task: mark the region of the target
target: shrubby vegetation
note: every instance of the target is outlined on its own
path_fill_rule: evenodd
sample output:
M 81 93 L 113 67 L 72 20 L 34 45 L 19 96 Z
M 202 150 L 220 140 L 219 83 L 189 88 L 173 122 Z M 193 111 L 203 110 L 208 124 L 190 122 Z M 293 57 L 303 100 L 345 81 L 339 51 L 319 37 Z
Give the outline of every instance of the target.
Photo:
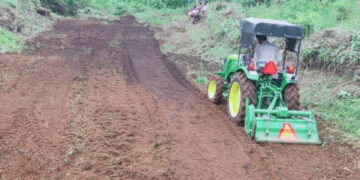
M 333 27 L 338 27 L 349 30 L 358 30 L 360 27 L 360 12 L 358 8 L 360 5 L 360 1 L 356 0 L 229 0 L 225 1 L 217 0 L 207 0 L 211 3 L 221 3 L 224 5 L 231 5 L 234 10 L 242 12 L 247 16 L 287 20 L 292 23 L 302 25 L 305 36 L 309 36 L 317 31 Z M 51 9 L 55 12 L 62 15 L 74 15 L 78 13 L 81 15 L 93 15 L 96 17 L 102 17 L 117 16 L 126 13 L 139 13 L 146 11 L 150 8 L 153 10 L 162 10 L 156 13 L 160 14 L 164 11 L 171 9 L 182 7 L 186 7 L 188 0 L 109 0 L 105 1 L 101 0 L 40 0 L 42 5 Z
M 303 48 L 302 55 L 302 62 L 305 67 L 314 68 L 327 68 L 327 70 L 341 72 L 348 72 L 356 66 L 360 60 L 360 34 L 355 32 L 351 32 L 339 29 L 329 29 L 322 31 L 318 32 L 305 41 Z
M 244 7 L 247 15 L 257 17 L 277 19 L 281 19 L 286 20 L 292 23 L 301 25 L 303 27 L 304 33 L 307 36 L 312 35 L 314 32 L 328 28 L 337 27 L 349 30 L 358 30 L 360 27 L 360 13 L 358 9 L 360 5 L 360 1 L 356 0 L 277 0 L 271 2 L 270 5 L 262 4 L 256 6 Z
M 8 31 L 1 28 L 0 29 L 0 53 L 8 52 L 19 51 L 22 49 L 22 44 L 19 37 L 18 37 L 12 33 Z
M 300 74 L 301 78 L 300 86 L 301 102 L 305 108 L 314 109 L 318 115 L 324 120 L 333 123 L 337 126 L 342 128 L 346 133 L 346 135 L 352 139 L 358 139 L 360 136 L 360 111 L 358 110 L 360 106 L 360 86 L 352 80 L 351 76 L 347 75 L 341 75 L 333 73 L 327 73 L 317 70 L 312 70 L 310 71 L 304 71 Z
M 105 15 L 109 16 L 114 15 L 119 15 L 125 13 L 144 11 L 148 8 L 157 9 L 161 9 L 172 8 L 172 9 L 185 6 L 187 4 L 187 0 L 105 0 L 107 1 L 101 0 L 40 0 L 43 6 L 51 9 L 55 12 L 61 15 L 70 16 L 75 16 L 78 12 L 81 14 L 85 13 L 90 14 L 94 13 L 94 15 Z
M 0 52 L 19 51 L 23 48 L 23 41 L 33 36 L 39 32 L 44 30 L 51 26 L 51 22 L 48 17 L 45 17 L 36 12 L 36 8 L 40 8 L 40 4 L 39 0 L 4 0 L 0 0 Z

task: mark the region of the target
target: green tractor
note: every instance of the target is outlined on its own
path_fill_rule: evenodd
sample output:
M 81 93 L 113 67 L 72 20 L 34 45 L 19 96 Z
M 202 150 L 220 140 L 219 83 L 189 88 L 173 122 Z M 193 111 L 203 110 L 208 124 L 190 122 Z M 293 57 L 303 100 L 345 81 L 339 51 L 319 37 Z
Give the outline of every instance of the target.
M 247 18 L 237 22 L 241 32 L 241 38 L 238 54 L 226 57 L 223 65 L 210 81 L 208 85 L 207 96 L 213 103 L 218 104 L 223 98 L 227 98 L 227 107 L 229 116 L 232 121 L 238 125 L 243 125 L 247 135 L 255 139 L 256 142 L 269 142 L 292 143 L 317 144 L 321 143 L 320 139 L 318 135 L 316 118 L 313 111 L 308 111 L 300 110 L 299 92 L 297 75 L 302 36 L 302 29 L 298 26 L 283 21 L 251 18 Z M 263 62 L 253 62 L 254 37 L 258 35 L 285 38 L 285 52 L 282 58 L 282 69 L 278 71 L 274 61 L 270 60 Z M 296 60 L 292 66 L 285 66 L 286 56 L 287 52 L 291 52 L 296 53 Z M 243 48 L 247 49 L 249 53 L 245 54 L 241 54 Z

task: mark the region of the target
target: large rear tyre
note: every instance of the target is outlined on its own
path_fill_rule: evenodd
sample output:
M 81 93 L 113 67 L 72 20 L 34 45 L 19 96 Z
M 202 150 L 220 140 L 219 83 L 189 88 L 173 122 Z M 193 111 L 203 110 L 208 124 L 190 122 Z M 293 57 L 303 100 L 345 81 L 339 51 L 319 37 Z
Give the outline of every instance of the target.
M 291 84 L 287 85 L 283 93 L 283 97 L 286 104 L 289 110 L 299 110 L 300 108 L 300 98 L 299 89 L 297 85 L 298 84 Z
M 210 80 L 207 87 L 207 96 L 210 100 L 212 102 L 216 104 L 219 104 L 221 102 L 223 89 L 223 81 L 221 77 L 216 75 L 215 74 Z
M 249 98 L 249 103 L 254 104 L 255 104 L 256 90 L 256 88 L 253 82 L 246 78 L 245 74 L 243 72 L 239 72 L 235 74 L 234 73 L 231 83 L 229 91 L 228 102 L 228 113 L 231 121 L 238 125 L 242 125 L 244 124 L 246 103 L 246 98 Z

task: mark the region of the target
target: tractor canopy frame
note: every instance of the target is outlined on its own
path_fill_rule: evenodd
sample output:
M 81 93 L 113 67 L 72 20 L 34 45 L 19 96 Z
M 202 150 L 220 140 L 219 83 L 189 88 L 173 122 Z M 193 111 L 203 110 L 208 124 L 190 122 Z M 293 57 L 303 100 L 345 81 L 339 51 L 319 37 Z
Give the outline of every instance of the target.
M 276 37 L 285 38 L 286 42 L 285 51 L 293 52 L 297 54 L 295 77 L 297 74 L 300 51 L 301 47 L 302 33 L 303 33 L 302 28 L 296 25 L 291 24 L 285 21 L 265 19 L 255 18 L 245 18 L 245 19 L 238 21 L 237 24 L 241 31 L 241 36 L 239 49 L 238 58 L 240 61 L 240 55 L 242 46 L 243 47 L 248 49 L 252 49 L 254 44 L 254 39 L 256 35 L 260 35 Z M 285 63 L 286 57 L 283 57 L 283 71 L 285 68 Z

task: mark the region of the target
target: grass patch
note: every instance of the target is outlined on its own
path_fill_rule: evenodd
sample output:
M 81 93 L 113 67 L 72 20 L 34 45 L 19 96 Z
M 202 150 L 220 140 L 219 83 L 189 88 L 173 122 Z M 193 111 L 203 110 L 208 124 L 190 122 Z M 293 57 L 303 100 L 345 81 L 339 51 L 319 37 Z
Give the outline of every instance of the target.
M 198 84 L 205 85 L 208 81 L 207 77 L 203 75 L 201 75 L 196 78 L 198 79 L 196 79 Z
M 248 16 L 264 18 L 276 19 L 280 19 L 288 21 L 292 23 L 301 25 L 304 31 L 304 34 L 308 36 L 317 31 L 333 27 L 337 27 L 349 30 L 358 30 L 360 27 L 360 14 L 358 9 L 360 1 L 354 0 L 326 0 L 322 1 L 306 0 L 290 0 L 286 1 L 273 1 L 269 4 L 260 4 L 256 6 L 252 6 L 246 7 L 245 3 L 245 11 Z M 244 0 L 237 0 L 242 1 Z
M 36 7 L 40 4 L 38 0 L 34 0 L 30 1 L 26 0 L 2 0 L 0 3 L 1 18 L 0 29 L 0 53 L 11 52 L 17 52 L 21 51 L 24 47 L 24 41 L 42 31 L 50 28 L 53 22 L 49 20 L 49 17 L 45 17 L 40 15 L 36 12 Z
M 0 51 L 1 53 L 10 52 L 17 52 L 21 51 L 23 47 L 23 43 L 21 41 L 19 37 L 12 33 L 8 31 L 1 28 L 0 29 Z
M 301 103 L 306 108 L 315 110 L 317 115 L 321 116 L 326 121 L 332 122 L 335 125 L 341 127 L 349 138 L 360 138 L 360 113 L 359 109 L 360 105 L 360 83 L 353 80 L 349 76 L 345 75 L 332 74 L 315 71 L 306 71 L 300 74 L 300 85 Z
M 185 17 L 176 15 L 177 14 L 186 12 L 188 8 L 184 8 L 183 3 L 177 5 L 161 4 L 155 4 L 154 5 L 155 1 L 147 1 L 143 2 L 137 1 L 112 0 L 104 1 L 96 0 L 84 1 L 80 1 L 76 3 L 79 8 L 77 11 L 77 16 L 83 18 L 93 17 L 101 19 L 114 20 L 118 19 L 120 15 L 130 14 L 136 16 L 138 21 L 153 24 L 164 24 L 172 21 L 181 20 Z M 173 8 L 177 6 L 179 8 Z M 176 3 L 176 1 L 173 2 Z
M 342 71 L 340 72 L 348 71 L 360 62 L 360 34 L 355 32 L 350 32 L 338 29 L 329 29 L 324 31 L 318 32 L 316 33 L 305 41 L 302 51 L 301 58 L 302 63 L 307 67 L 327 68 L 328 70 L 337 71 Z
M 186 16 L 181 15 L 184 14 L 188 11 L 187 10 L 186 8 L 171 9 L 167 8 L 163 9 L 152 9 L 146 8 L 142 11 L 139 11 L 135 9 L 129 8 L 128 12 L 136 17 L 138 21 L 152 24 L 163 25 L 176 21 L 180 21 L 186 19 Z

